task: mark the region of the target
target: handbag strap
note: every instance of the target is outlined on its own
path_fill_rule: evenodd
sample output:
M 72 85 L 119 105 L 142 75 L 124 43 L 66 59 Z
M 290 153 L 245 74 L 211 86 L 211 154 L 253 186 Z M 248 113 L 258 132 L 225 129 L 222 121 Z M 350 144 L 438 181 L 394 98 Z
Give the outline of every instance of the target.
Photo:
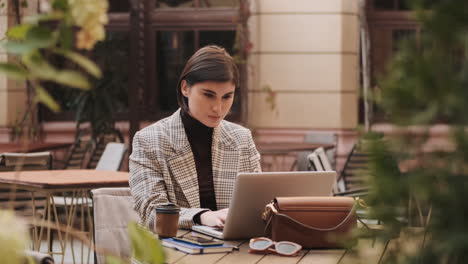
M 272 210 L 272 213 L 278 216 L 286 218 L 290 220 L 303 227 L 314 230 L 321 231 L 331 231 L 335 230 L 343 225 L 353 214 L 356 209 L 356 204 L 355 202 L 352 208 L 348 214 L 340 223 L 335 226 L 331 228 L 322 228 L 312 227 L 308 225 L 302 223 L 292 218 L 287 215 L 280 213 L 275 209 L 276 210 Z M 268 220 L 267 226 L 270 224 L 272 217 Z

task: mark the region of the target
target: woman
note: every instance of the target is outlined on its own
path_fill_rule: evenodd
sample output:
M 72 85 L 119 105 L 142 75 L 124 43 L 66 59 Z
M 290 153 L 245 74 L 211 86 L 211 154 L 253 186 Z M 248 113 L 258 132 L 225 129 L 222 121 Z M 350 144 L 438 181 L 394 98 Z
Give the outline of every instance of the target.
M 136 208 L 143 222 L 154 231 L 156 227 L 156 208 L 158 204 L 172 202 L 181 207 L 179 222 L 179 228 L 190 228 L 194 223 L 222 227 L 225 220 L 236 177 L 239 172 L 251 172 L 260 171 L 260 156 L 256 148 L 249 130 L 241 126 L 223 120 L 232 106 L 235 90 L 239 85 L 239 73 L 231 56 L 222 48 L 215 46 L 207 46 L 197 51 L 188 61 L 179 79 L 177 90 L 177 98 L 180 108 L 171 116 L 143 129 L 136 134 L 133 140 L 133 151 L 130 157 L 130 186 Z

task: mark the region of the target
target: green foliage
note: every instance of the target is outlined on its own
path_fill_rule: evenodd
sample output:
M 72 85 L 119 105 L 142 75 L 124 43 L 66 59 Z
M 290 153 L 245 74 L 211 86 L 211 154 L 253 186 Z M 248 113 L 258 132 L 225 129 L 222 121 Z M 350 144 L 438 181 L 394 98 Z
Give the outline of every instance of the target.
M 7 264 L 20 264 L 24 263 L 22 253 L 28 246 L 30 242 L 27 226 L 23 220 L 16 217 L 14 212 L 10 210 L 5 210 L 1 209 L 0 212 L 0 250 L 1 262 Z
M 133 258 L 143 263 L 154 264 L 163 264 L 165 259 L 165 255 L 161 245 L 159 241 L 153 233 L 147 229 L 141 226 L 134 222 L 130 222 L 128 227 L 129 231 L 129 236 L 131 241 L 133 253 Z
M 404 126 L 417 125 L 424 127 L 443 121 L 452 127 L 449 142 L 453 148 L 449 150 L 439 150 L 428 153 L 422 151 L 422 145 L 428 143 L 428 132 L 419 138 L 409 134 L 403 134 L 386 141 L 374 139 L 367 146 L 372 158 L 369 163 L 371 191 L 366 199 L 371 208 L 371 215 L 384 222 L 384 229 L 377 237 L 385 241 L 402 234 L 425 241 L 424 246 L 416 248 L 416 252 L 408 253 L 402 241 L 394 247 L 390 247 L 382 263 L 464 263 L 468 257 L 468 228 L 465 217 L 468 213 L 468 134 L 466 128 L 468 121 L 468 29 L 468 2 L 464 0 L 452 0 L 450 1 L 417 1 L 415 13 L 423 28 L 419 38 L 405 41 L 401 45 L 401 50 L 394 58 L 387 75 L 379 82 L 382 92 L 379 103 L 393 123 Z M 407 173 L 401 173 L 396 165 L 396 160 L 401 164 L 414 164 Z M 424 233 L 407 231 L 407 226 L 425 226 Z M 432 11 L 427 11 L 428 2 Z
M 0 71 L 1 71 L 7 74 L 10 78 L 18 80 L 23 80 L 27 78 L 28 76 L 28 72 L 22 67 L 18 65 L 11 64 L 5 63 L 0 63 Z
M 6 34 L 7 39 L 4 41 L 3 46 L 8 53 L 16 56 L 17 60 L 10 62 L 0 64 L 0 71 L 12 78 L 17 79 L 26 80 L 31 84 L 35 91 L 37 97 L 34 101 L 43 103 L 55 112 L 60 109 L 54 99 L 39 84 L 46 81 L 53 82 L 73 88 L 84 89 L 91 89 L 91 83 L 87 74 L 89 74 L 98 79 L 102 75 L 95 63 L 83 56 L 73 50 L 73 31 L 74 23 L 68 1 L 64 0 L 53 0 L 50 12 L 25 18 L 23 22 L 9 29 Z M 58 67 L 48 62 L 47 53 L 59 54 L 70 61 L 72 66 L 68 68 Z M 28 3 L 25 1 L 21 1 L 20 6 Z M 81 69 L 77 68 L 78 65 Z
M 95 89 L 74 92 L 69 98 L 64 98 L 63 103 L 68 101 L 70 110 L 75 111 L 75 118 L 79 124 L 86 122 L 90 122 L 93 131 L 93 135 L 97 136 L 104 133 L 113 133 L 114 129 L 114 118 L 117 113 L 126 107 L 128 100 L 127 94 L 128 84 L 127 64 L 128 58 L 128 53 L 119 49 L 115 49 L 116 46 L 125 43 L 125 38 L 118 34 L 109 33 L 105 41 L 99 43 L 95 46 L 94 55 L 98 64 L 105 72 L 99 73 L 103 77 L 92 82 Z

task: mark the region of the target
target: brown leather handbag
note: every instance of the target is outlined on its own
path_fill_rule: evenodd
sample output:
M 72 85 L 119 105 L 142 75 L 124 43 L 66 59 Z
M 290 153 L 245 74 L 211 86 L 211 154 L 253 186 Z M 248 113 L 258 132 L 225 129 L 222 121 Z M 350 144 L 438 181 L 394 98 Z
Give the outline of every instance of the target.
M 355 212 L 355 203 L 353 198 L 349 197 L 276 197 L 270 204 L 266 205 L 262 218 L 266 221 L 265 236 L 269 237 L 274 241 L 288 241 L 295 242 L 301 245 L 305 248 L 339 248 L 343 247 L 341 241 L 349 235 L 352 229 L 357 226 L 357 220 Z

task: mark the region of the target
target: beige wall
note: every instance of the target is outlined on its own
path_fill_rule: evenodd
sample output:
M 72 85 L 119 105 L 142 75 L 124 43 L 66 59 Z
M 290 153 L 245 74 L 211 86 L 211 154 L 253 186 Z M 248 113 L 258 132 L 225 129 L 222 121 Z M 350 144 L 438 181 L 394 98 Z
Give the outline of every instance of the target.
M 0 127 L 10 126 L 23 115 L 26 110 L 26 101 L 27 97 L 24 82 L 8 80 L 4 75 L 0 74 Z M 8 28 L 16 24 L 12 6 L 9 6 L 10 1 L 3 1 L 5 5 L 0 11 L 0 38 L 3 39 Z M 21 14 L 24 15 L 35 14 L 37 9 L 37 0 L 27 0 L 28 5 L 27 8 L 21 8 Z M 4 50 L 0 46 L 0 61 L 4 62 L 13 59 L 7 55 Z
M 353 129 L 357 124 L 358 75 L 359 71 L 358 56 L 359 48 L 358 0 L 329 0 L 325 1 L 313 0 L 252 0 L 252 15 L 249 21 L 253 50 L 249 61 L 251 72 L 249 90 L 249 126 L 259 128 L 296 128 L 319 129 Z M 272 110 L 266 99 L 267 94 L 261 89 L 267 84 L 276 93 L 276 109 Z

